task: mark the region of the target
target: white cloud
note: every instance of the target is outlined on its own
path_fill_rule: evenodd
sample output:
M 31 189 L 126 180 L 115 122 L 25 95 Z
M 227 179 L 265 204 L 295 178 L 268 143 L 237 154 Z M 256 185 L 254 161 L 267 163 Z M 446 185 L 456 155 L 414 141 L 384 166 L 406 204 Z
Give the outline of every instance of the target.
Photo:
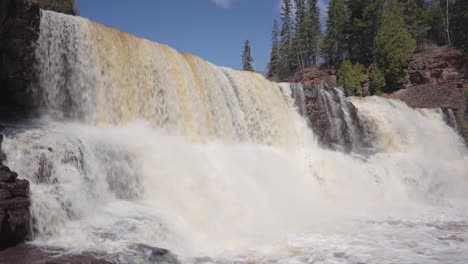
M 224 8 L 229 8 L 232 2 L 232 0 L 211 0 L 213 3 Z

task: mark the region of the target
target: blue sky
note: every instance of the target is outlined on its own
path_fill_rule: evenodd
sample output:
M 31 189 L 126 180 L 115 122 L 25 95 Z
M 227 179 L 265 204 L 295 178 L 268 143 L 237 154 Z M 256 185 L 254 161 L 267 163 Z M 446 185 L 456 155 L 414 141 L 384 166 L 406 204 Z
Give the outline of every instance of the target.
M 197 55 L 218 65 L 230 67 L 236 69 L 240 68 L 242 48 L 245 40 L 249 39 L 252 45 L 252 50 L 257 71 L 265 71 L 269 60 L 273 19 L 279 18 L 281 4 L 279 0 L 140 0 L 136 1 L 122 0 L 103 1 L 89 0 L 76 0 L 82 16 L 140 37 L 168 45 L 178 50 Z M 328 0 L 319 0 L 321 6 L 325 7 Z

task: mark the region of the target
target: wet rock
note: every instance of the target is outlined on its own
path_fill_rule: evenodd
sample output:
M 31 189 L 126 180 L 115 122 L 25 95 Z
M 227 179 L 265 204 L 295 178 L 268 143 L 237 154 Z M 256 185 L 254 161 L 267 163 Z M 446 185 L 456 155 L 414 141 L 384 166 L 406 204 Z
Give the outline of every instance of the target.
M 18 175 L 16 172 L 12 172 L 9 168 L 5 166 L 0 164 L 0 183 L 4 182 L 7 183 L 13 183 L 16 179 Z
M 0 134 L 0 165 L 2 161 L 6 158 L 4 154 L 1 149 L 2 149 L 3 136 L 4 135 Z M 3 130 L 1 124 L 0 127 L 0 131 L 2 131 Z
M 83 252 L 79 254 L 66 254 L 65 250 L 50 247 L 44 248 L 26 244 L 22 244 L 17 246 L 0 252 L 0 263 L 30 264 L 113 264 L 114 262 L 104 259 L 103 254 L 87 252 Z
M 466 241 L 462 238 L 455 235 L 450 235 L 452 236 L 444 237 L 440 237 L 437 239 L 444 241 L 455 241 L 462 242 Z
M 32 104 L 32 96 L 28 88 L 34 77 L 34 52 L 39 31 L 40 12 L 38 0 L 2 0 L 0 3 L 0 106 L 13 106 L 24 107 Z
M 154 263 L 177 264 L 181 263 L 180 262 L 177 257 L 168 250 L 166 249 L 161 248 L 153 247 L 143 244 L 136 244 L 131 247 L 131 249 L 135 250 L 138 255 L 142 255 L 145 256 L 147 262 Z
M 0 160 L 0 250 L 13 246 L 26 240 L 30 230 L 30 223 L 31 217 L 29 209 L 31 204 L 29 197 L 29 181 L 18 179 L 18 174 L 12 171 L 7 167 L 3 165 Z M 1 139 L 0 141 L 0 153 L 1 151 Z M 3 139 L 1 134 L 0 138 Z
M 144 263 L 167 264 L 180 264 L 179 260 L 169 251 L 165 249 L 155 248 L 142 244 L 138 244 L 128 248 L 133 250 L 134 254 L 120 253 L 110 254 L 98 251 L 94 252 L 88 251 L 78 252 L 69 252 L 65 249 L 53 247 L 43 247 L 27 244 L 21 244 L 0 252 L 0 263 L 31 264 L 95 264 Z
M 349 152 L 358 152 L 365 153 L 370 151 L 371 143 L 373 138 L 371 134 L 366 121 L 360 117 L 357 110 L 352 103 L 347 101 L 342 91 L 338 89 L 319 85 L 309 85 L 305 84 L 304 88 L 306 107 L 306 116 L 312 129 L 317 136 L 321 144 L 332 149 Z

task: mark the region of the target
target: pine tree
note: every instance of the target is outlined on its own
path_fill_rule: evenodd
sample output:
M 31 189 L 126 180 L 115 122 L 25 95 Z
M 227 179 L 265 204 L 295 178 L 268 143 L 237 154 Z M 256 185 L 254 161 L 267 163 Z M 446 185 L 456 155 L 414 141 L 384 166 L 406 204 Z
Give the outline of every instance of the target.
M 319 61 L 320 51 L 321 25 L 320 20 L 320 10 L 317 4 L 317 0 L 308 0 L 306 6 L 307 10 L 306 17 L 306 23 L 307 37 L 306 41 L 307 51 L 307 55 L 306 66 L 310 66 L 312 63 L 317 65 Z
M 292 46 L 293 42 L 294 26 L 292 15 L 292 5 L 290 0 L 283 0 L 283 3 L 281 16 L 282 26 L 281 31 L 280 48 L 280 52 L 279 75 L 282 80 L 294 72 L 295 68 L 295 64 L 296 59 L 295 53 Z
M 279 36 L 280 32 L 279 31 L 277 20 L 275 18 L 272 33 L 272 44 L 270 60 L 268 72 L 268 77 L 272 77 L 278 74 L 279 68 L 280 53 L 279 47 L 280 49 Z
M 405 22 L 408 27 L 408 29 L 414 39 L 419 43 L 425 40 L 428 36 L 428 32 L 430 28 L 431 15 L 429 11 L 429 6 L 427 0 L 400 0 L 403 10 L 405 18 Z
M 252 64 L 254 60 L 251 55 L 251 49 L 249 40 L 246 40 L 245 43 L 243 52 L 242 56 L 242 60 L 243 70 L 248 71 L 254 71 L 253 65 Z
M 366 64 L 373 61 L 375 49 L 375 39 L 377 35 L 378 27 L 382 12 L 383 0 L 348 0 L 347 3 L 350 14 L 350 16 L 347 27 L 349 52 L 351 60 Z
M 337 67 L 342 62 L 345 51 L 346 45 L 345 27 L 347 19 L 347 14 L 345 5 L 344 0 L 331 0 L 329 5 L 327 25 L 327 30 L 323 48 L 323 52 L 325 56 L 326 61 L 330 67 Z
M 377 65 L 384 76 L 387 84 L 384 91 L 390 91 L 399 87 L 403 82 L 405 80 L 408 63 L 415 50 L 416 42 L 411 36 L 405 25 L 402 9 L 398 1 L 399 0 L 390 0 L 389 3 L 384 12 L 376 41 L 376 57 Z
M 384 75 L 383 75 L 379 69 L 376 64 L 371 64 L 369 71 L 369 73 L 370 91 L 372 95 L 380 94 L 385 88 L 386 83 Z
M 294 0 L 296 9 L 295 20 L 296 18 L 295 29 L 293 44 L 293 50 L 296 56 L 298 69 L 302 72 L 304 71 L 305 62 L 307 57 L 307 39 L 306 8 L 304 0 Z

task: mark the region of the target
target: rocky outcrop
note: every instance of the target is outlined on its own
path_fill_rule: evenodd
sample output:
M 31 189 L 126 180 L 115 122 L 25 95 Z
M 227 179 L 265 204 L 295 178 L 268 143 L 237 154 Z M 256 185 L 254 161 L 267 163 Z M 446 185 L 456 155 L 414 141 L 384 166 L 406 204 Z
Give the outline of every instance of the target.
M 24 241 L 28 236 L 30 229 L 30 218 L 31 218 L 29 209 L 30 205 L 29 192 L 29 182 L 26 180 L 20 180 L 17 173 L 13 172 L 7 167 L 2 164 L 4 156 L 2 153 L 0 156 L 0 250 L 13 246 Z M 3 135 L 0 134 L 0 154 L 1 152 L 1 144 L 3 140 Z
M 468 145 L 468 59 L 464 58 L 462 52 L 448 47 L 433 47 L 419 53 L 415 54 L 410 62 L 408 72 L 408 77 L 403 89 L 385 96 L 390 98 L 402 100 L 411 107 L 418 108 L 441 108 L 446 113 L 452 112 L 458 124 L 454 125 L 465 139 Z M 446 116 L 446 121 L 453 117 Z
M 310 125 L 321 144 L 332 149 L 350 152 L 354 152 L 365 153 L 369 152 L 371 148 L 372 136 L 365 120 L 360 117 L 357 110 L 354 105 L 346 100 L 343 92 L 336 88 L 326 87 L 319 85 L 305 85 L 304 89 L 305 99 L 305 111 Z
M 448 83 L 458 82 L 459 83 L 464 83 L 468 74 L 468 61 L 463 56 L 462 52 L 458 50 L 444 46 L 445 47 L 435 47 L 415 54 L 409 64 L 407 81 L 404 87 L 408 87 L 420 85 Z
M 40 15 L 38 0 L 1 0 L 0 3 L 0 105 L 17 106 L 23 107 L 32 104 L 28 88 L 31 82 L 34 78 L 34 73 L 33 69 L 35 61 L 34 54 L 39 31 Z
M 292 82 L 302 83 L 310 85 L 320 85 L 333 86 L 337 86 L 337 71 L 332 69 L 322 69 L 315 67 L 311 67 L 313 68 L 308 68 L 303 72 L 296 73 L 293 78 Z
M 466 104 L 464 98 L 463 92 L 465 85 L 462 83 L 443 83 L 439 84 L 428 84 L 412 86 L 405 89 L 402 89 L 386 96 L 387 97 L 402 100 L 409 106 L 415 108 L 448 108 L 456 110 L 464 110 Z

